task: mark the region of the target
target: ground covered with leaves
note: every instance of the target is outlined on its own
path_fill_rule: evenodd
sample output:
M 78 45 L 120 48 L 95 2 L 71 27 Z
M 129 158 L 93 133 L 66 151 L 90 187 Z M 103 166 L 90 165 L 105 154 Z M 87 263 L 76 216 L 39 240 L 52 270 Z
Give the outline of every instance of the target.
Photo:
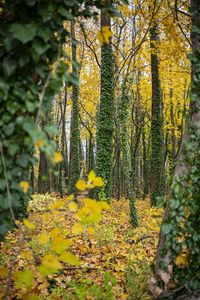
M 1 243 L 0 272 L 0 299 L 4 299 L 6 293 L 8 299 L 81 299 L 100 299 L 104 300 L 125 299 L 147 300 L 152 298 L 147 293 L 147 282 L 150 272 L 150 266 L 155 254 L 162 215 L 162 210 L 150 207 L 149 200 L 138 200 L 136 204 L 139 220 L 139 227 L 133 230 L 129 221 L 129 205 L 128 200 L 122 199 L 118 201 L 114 200 L 109 207 L 106 203 L 97 204 L 88 198 L 84 198 L 82 205 L 77 204 L 69 197 L 61 199 L 57 197 L 48 195 L 34 195 L 29 207 L 29 218 L 24 220 L 22 224 L 13 232 L 8 234 L 5 241 Z

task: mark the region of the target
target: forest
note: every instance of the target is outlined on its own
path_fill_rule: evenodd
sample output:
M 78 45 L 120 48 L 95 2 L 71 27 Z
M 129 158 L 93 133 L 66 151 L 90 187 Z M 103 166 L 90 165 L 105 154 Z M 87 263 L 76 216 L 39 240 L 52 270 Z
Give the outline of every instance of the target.
M 11 0 L 0 0 L 0 300 L 16 299 L 33 300 L 55 299 L 78 300 L 196 300 L 200 299 L 200 0 Z

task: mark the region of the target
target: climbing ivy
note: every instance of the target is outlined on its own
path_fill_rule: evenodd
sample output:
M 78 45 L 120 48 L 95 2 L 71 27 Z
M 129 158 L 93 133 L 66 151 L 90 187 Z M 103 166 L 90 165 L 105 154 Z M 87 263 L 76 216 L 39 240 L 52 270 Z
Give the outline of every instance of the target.
M 130 205 L 130 216 L 131 222 L 133 227 L 137 227 L 138 223 L 137 214 L 135 206 L 135 201 L 134 188 L 131 173 L 132 175 L 131 164 L 131 159 L 130 146 L 128 142 L 127 121 L 128 110 L 130 102 L 130 98 L 128 94 L 128 90 L 125 83 L 124 82 L 122 89 L 122 93 L 119 105 L 119 109 L 120 131 L 120 147 L 122 151 L 122 157 L 124 169 L 125 185 L 127 188 Z
M 112 165 L 113 143 L 114 121 L 114 67 L 112 49 L 110 44 L 103 43 L 101 50 L 101 92 L 100 105 L 97 120 L 97 134 L 96 141 L 97 145 L 96 162 L 96 171 L 98 175 L 105 179 L 105 183 L 104 191 L 106 199 L 110 197 L 112 181 Z
M 150 40 L 151 44 L 150 45 L 153 52 L 151 54 L 151 62 L 152 84 L 152 109 L 151 132 L 151 152 L 152 150 L 151 159 L 151 172 L 150 170 L 151 176 L 150 182 L 151 194 L 151 205 L 156 205 L 156 198 L 162 195 L 163 189 L 163 146 L 163 129 L 162 106 L 162 93 L 160 84 L 159 71 L 159 62 L 157 46 L 158 38 L 158 26 L 155 21 L 150 31 Z
M 198 0 L 193 0 L 192 3 L 192 40 L 192 53 L 190 57 L 192 64 L 192 74 L 190 98 L 190 110 L 187 119 L 187 127 L 180 152 L 180 156 L 175 171 L 171 197 L 168 203 L 161 234 L 164 238 L 161 237 L 159 251 L 160 268 L 164 268 L 165 272 L 169 268 L 169 265 L 173 266 L 173 279 L 180 288 L 175 290 L 175 292 L 187 292 L 193 290 L 200 291 L 200 233 L 199 229 L 200 219 L 200 206 L 199 202 L 200 196 L 200 110 L 200 70 L 199 66 L 200 58 L 200 4 Z
M 51 159 L 54 157 L 56 147 L 55 143 L 48 140 L 49 133 L 52 134 L 52 127 L 46 126 L 43 131 L 39 129 L 37 125 L 41 114 L 46 111 L 51 107 L 51 101 L 56 93 L 63 84 L 63 82 L 70 84 L 76 83 L 76 77 L 69 72 L 67 63 L 65 63 L 67 56 L 64 52 L 62 46 L 69 37 L 69 33 L 63 25 L 63 21 L 72 19 L 81 15 L 86 17 L 96 13 L 89 8 L 93 5 L 111 14 L 115 13 L 115 8 L 111 5 L 106 6 L 105 1 L 92 1 L 74 0 L 70 1 L 48 0 L 6 0 L 1 4 L 0 17 L 0 97 L 1 101 L 0 110 L 0 150 L 1 154 L 0 171 L 0 236 L 4 235 L 16 218 L 15 209 L 20 210 L 25 207 L 30 196 L 31 190 L 27 182 L 28 175 L 30 166 L 34 163 L 33 153 L 34 145 L 39 145 L 41 150 Z

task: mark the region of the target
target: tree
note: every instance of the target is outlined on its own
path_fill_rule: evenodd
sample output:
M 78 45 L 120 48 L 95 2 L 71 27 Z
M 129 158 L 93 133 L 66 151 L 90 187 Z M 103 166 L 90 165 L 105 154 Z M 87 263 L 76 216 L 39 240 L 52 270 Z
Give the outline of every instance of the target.
M 111 191 L 112 175 L 112 167 L 113 145 L 114 119 L 114 80 L 113 57 L 110 37 L 104 38 L 110 30 L 110 17 L 102 13 L 101 16 L 101 30 L 103 38 L 103 43 L 101 47 L 101 90 L 100 103 L 97 121 L 96 149 L 96 171 L 98 175 L 105 179 L 105 197 L 109 199 Z
M 79 91 L 78 82 L 77 82 L 73 84 L 72 99 L 72 104 L 73 102 L 72 109 L 71 118 L 70 139 L 70 162 L 69 164 L 70 168 L 69 177 L 70 181 L 69 188 L 70 193 L 72 193 L 76 191 L 75 185 L 78 179 L 79 179 L 80 171 L 80 142 L 79 121 L 79 108 L 78 99 Z M 75 25 L 73 21 L 71 23 L 71 32 L 72 54 L 72 66 L 73 74 L 77 76 L 77 79 L 79 76 L 77 66 L 76 50 L 75 29 Z
M 155 296 L 162 298 L 163 293 L 166 297 L 170 295 L 174 298 L 181 294 L 184 299 L 192 299 L 192 291 L 197 293 L 195 299 L 199 299 L 200 281 L 200 256 L 199 254 L 200 248 L 199 218 L 200 212 L 199 198 L 200 192 L 200 154 L 199 150 L 200 146 L 200 71 L 199 67 L 200 57 L 200 4 L 198 0 L 191 0 L 192 26 L 192 32 L 191 36 L 192 42 L 192 55 L 191 53 L 192 71 L 190 101 L 190 109 L 187 118 L 187 126 L 184 135 L 181 147 L 178 161 L 175 168 L 175 173 L 171 190 L 171 195 L 167 205 L 161 230 L 157 253 L 155 260 L 155 276 L 151 281 L 151 290 Z M 179 288 L 170 291 L 172 282 L 176 282 Z
M 150 46 L 152 51 L 151 56 L 151 64 L 152 86 L 152 105 L 151 128 L 151 168 L 150 172 L 151 176 L 150 184 L 151 192 L 151 205 L 156 205 L 156 198 L 162 195 L 163 189 L 162 183 L 163 177 L 163 129 L 162 106 L 162 95 L 160 83 L 159 68 L 158 45 L 158 38 L 159 40 L 158 31 L 158 26 L 157 21 L 153 21 L 152 27 L 150 29 Z
M 29 168 L 35 162 L 33 156 L 32 152 L 34 144 L 39 142 L 42 149 L 51 160 L 55 158 L 56 144 L 48 140 L 47 134 L 52 129 L 48 127 L 43 131 L 38 128 L 38 123 L 41 113 L 47 111 L 51 104 L 52 99 L 62 86 L 64 81 L 68 85 L 74 83 L 74 79 L 63 59 L 68 57 L 64 51 L 63 46 L 69 33 L 63 25 L 63 21 L 71 20 L 81 15 L 87 17 L 97 13 L 90 9 L 94 2 L 82 1 L 55 1 L 23 0 L 15 1 L 9 0 L 1 2 L 1 12 L 0 16 L 1 28 L 0 35 L 1 43 L 0 60 L 1 58 L 0 73 L 0 88 L 1 104 L 0 113 L 3 117 L 0 124 L 0 150 L 1 154 L 0 169 L 1 192 L 0 199 L 0 236 L 3 236 L 11 227 L 15 220 L 14 210 L 18 209 L 26 208 L 27 202 L 31 194 L 31 190 L 27 181 Z M 95 1 L 95 6 L 101 9 L 106 6 L 109 13 L 114 15 L 115 11 L 111 3 L 106 5 L 103 1 Z
M 131 223 L 133 227 L 137 227 L 138 225 L 137 212 L 136 213 L 135 202 L 134 187 L 131 174 L 132 174 L 131 169 L 131 156 L 129 143 L 128 139 L 127 122 L 127 116 L 128 108 L 130 103 L 130 99 L 128 93 L 127 85 L 126 81 L 123 85 L 121 99 L 119 105 L 119 109 L 120 131 L 120 146 L 122 153 L 123 172 L 124 174 L 124 185 L 126 189 L 127 193 L 127 197 L 129 198 L 130 208 L 130 217 Z

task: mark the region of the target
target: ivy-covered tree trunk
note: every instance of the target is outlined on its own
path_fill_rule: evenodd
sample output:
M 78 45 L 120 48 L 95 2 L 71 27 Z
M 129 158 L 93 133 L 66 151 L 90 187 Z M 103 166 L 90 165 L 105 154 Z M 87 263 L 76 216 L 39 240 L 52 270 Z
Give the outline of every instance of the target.
M 152 86 L 152 105 L 151 128 L 151 149 L 152 153 L 151 156 L 150 183 L 151 201 L 151 205 L 156 205 L 156 198 L 162 195 L 163 191 L 163 129 L 162 106 L 162 95 L 160 83 L 159 72 L 158 44 L 158 25 L 154 21 L 153 26 L 150 30 L 150 45 L 152 53 L 151 54 L 151 64 Z
M 143 154 L 142 152 L 143 164 L 143 199 L 145 199 L 148 193 L 148 162 L 147 157 L 146 136 L 144 128 L 143 127 L 142 134 L 142 146 Z
M 110 198 L 111 194 L 112 182 L 112 168 L 113 146 L 114 118 L 114 69 L 112 49 L 110 39 L 108 44 L 104 41 L 101 47 L 101 89 L 100 104 L 98 116 L 97 121 L 97 132 L 96 143 L 97 147 L 96 154 L 96 171 L 98 175 L 102 177 L 105 181 L 104 193 L 106 198 Z M 106 15 L 102 14 L 101 17 L 101 30 L 104 26 L 108 26 L 110 29 L 110 17 Z
M 129 100 L 129 96 L 125 93 L 127 93 L 127 90 L 125 84 L 123 84 L 122 91 L 121 100 L 119 104 L 119 108 L 120 130 L 120 143 L 122 154 L 123 169 L 124 177 L 124 182 L 127 192 L 129 200 L 130 206 L 130 216 L 131 222 L 133 227 L 137 227 L 138 223 L 137 214 L 135 206 L 134 186 L 133 186 L 131 173 L 131 157 L 130 148 L 128 140 L 127 123 L 127 113 L 130 101 Z
M 78 88 L 78 84 L 73 84 L 72 101 L 71 127 L 70 130 L 70 151 L 69 172 L 69 189 L 70 193 L 72 193 L 76 191 L 75 185 L 80 175 L 80 141 L 79 120 L 79 110 L 78 97 L 79 93 Z M 75 65 L 77 61 L 76 56 L 76 43 L 75 36 L 74 23 L 72 20 L 71 25 L 71 33 L 72 47 L 73 73 L 77 75 L 78 77 L 78 71 L 76 65 Z
M 161 296 L 159 299 L 166 299 L 168 295 L 173 299 L 177 299 L 178 296 L 187 300 L 200 298 L 200 233 L 199 229 L 200 219 L 200 204 L 199 200 L 200 190 L 200 100 L 200 70 L 199 66 L 200 58 L 200 4 L 199 0 L 191 0 L 192 26 L 192 56 L 191 54 L 192 70 L 191 90 L 190 99 L 190 108 L 187 120 L 187 124 L 175 170 L 171 192 L 170 200 L 168 201 L 161 229 L 157 253 L 155 261 L 155 275 L 152 279 L 150 288 L 155 297 Z M 169 290 L 173 287 L 172 282 L 176 284 L 175 290 Z

